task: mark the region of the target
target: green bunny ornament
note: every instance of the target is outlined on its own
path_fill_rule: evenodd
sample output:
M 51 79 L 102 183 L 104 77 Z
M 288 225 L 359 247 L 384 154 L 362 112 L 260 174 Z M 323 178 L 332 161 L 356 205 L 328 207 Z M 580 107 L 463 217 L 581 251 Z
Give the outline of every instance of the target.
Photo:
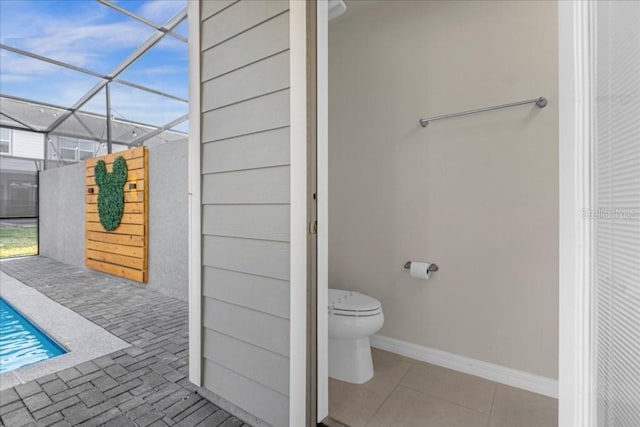
M 113 231 L 118 228 L 121 220 L 124 209 L 124 185 L 127 180 L 127 166 L 124 157 L 120 156 L 116 158 L 113 164 L 112 172 L 108 173 L 106 169 L 106 165 L 104 161 L 100 160 L 96 163 L 95 170 L 95 181 L 99 189 L 98 200 L 98 211 L 101 225 L 108 231 Z

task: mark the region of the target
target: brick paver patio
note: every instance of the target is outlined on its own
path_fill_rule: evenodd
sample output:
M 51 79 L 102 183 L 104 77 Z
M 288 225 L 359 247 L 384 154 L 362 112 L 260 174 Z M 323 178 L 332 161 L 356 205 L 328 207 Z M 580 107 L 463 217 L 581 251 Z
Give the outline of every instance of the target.
M 163 426 L 167 425 L 190 426 L 247 426 L 198 394 L 198 389 L 188 381 L 188 304 L 118 278 L 74 267 L 43 257 L 30 257 L 0 262 L 0 269 L 4 272 L 81 315 L 132 345 L 128 348 L 1 392 L 0 397 L 0 418 L 2 426 L 13 427 L 25 425 L 42 426 Z

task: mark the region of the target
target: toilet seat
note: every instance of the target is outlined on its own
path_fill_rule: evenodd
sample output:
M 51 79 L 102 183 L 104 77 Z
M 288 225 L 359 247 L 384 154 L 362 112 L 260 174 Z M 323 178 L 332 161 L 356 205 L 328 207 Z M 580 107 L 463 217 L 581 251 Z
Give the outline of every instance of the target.
M 377 316 L 382 314 L 381 303 L 376 299 L 355 291 L 347 291 L 335 289 L 329 289 L 328 302 L 328 310 L 330 315 L 350 317 L 368 317 Z

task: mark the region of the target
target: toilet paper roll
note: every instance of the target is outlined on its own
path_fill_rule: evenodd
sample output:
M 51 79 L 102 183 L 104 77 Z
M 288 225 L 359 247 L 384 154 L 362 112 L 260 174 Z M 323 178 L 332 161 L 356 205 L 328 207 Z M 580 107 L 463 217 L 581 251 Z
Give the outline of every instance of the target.
M 430 278 L 430 273 L 429 268 L 431 264 L 426 262 L 418 262 L 412 261 L 410 267 L 410 276 L 413 278 L 426 280 Z

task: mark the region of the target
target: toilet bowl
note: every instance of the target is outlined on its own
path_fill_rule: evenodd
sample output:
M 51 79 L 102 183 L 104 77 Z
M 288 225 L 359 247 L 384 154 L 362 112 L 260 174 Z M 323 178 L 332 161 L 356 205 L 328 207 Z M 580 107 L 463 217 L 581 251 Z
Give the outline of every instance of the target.
M 329 354 L 328 359 L 329 377 L 351 383 L 361 384 L 371 379 L 374 374 L 369 337 L 381 329 L 384 319 L 380 301 L 357 292 L 334 289 L 329 289 L 328 302 L 328 347 Z

